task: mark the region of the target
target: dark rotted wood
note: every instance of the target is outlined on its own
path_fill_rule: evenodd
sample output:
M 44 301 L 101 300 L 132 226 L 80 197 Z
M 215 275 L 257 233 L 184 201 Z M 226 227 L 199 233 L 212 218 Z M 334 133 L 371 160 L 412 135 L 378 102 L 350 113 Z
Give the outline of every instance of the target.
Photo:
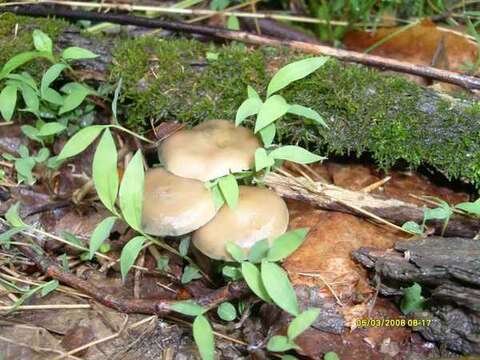
M 452 238 L 432 237 L 424 239 L 398 242 L 393 251 L 378 250 L 370 248 L 361 248 L 353 253 L 353 257 L 360 263 L 373 271 L 374 277 L 381 282 L 380 293 L 384 295 L 399 295 L 403 293 L 402 288 L 410 286 L 415 282 L 421 285 L 428 300 L 426 311 L 415 313 L 414 318 L 432 319 L 430 326 L 418 327 L 419 332 L 427 339 L 438 343 L 453 351 L 469 354 L 480 354 L 480 338 L 478 334 L 480 330 L 480 241 L 462 238 Z

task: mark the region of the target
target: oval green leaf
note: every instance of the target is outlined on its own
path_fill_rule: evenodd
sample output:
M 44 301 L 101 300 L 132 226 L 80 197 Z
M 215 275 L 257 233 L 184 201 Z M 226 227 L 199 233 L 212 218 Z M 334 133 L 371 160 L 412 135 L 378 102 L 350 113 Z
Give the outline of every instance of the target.
M 258 112 L 258 113 L 255 125 L 255 133 L 259 132 L 259 131 L 272 123 L 281 117 L 286 114 L 290 106 L 288 104 L 282 96 L 278 95 L 273 96 L 268 98 L 263 104 Z
M 202 360 L 214 360 L 215 348 L 213 331 L 209 322 L 203 315 L 198 315 L 195 319 L 193 323 L 193 336 L 196 344 L 200 353 Z
M 266 290 L 262 280 L 260 272 L 256 266 L 248 262 L 244 262 L 241 267 L 241 271 L 244 278 L 252 292 L 260 298 L 266 302 L 271 303 L 272 301 Z
M 257 241 L 251 248 L 248 257 L 248 261 L 252 262 L 253 263 L 260 263 L 262 259 L 266 257 L 269 249 L 269 243 L 267 239 L 262 239 L 264 240 Z
M 48 122 L 50 123 L 45 123 L 40 129 L 37 135 L 37 136 L 42 137 L 44 137 L 54 135 L 59 133 L 65 130 L 66 126 L 60 123 L 56 122 Z
M 320 309 L 313 308 L 307 310 L 303 312 L 294 319 L 293 319 L 288 328 L 287 334 L 289 339 L 293 340 L 297 337 L 312 325 L 320 314 Z
M 94 230 L 91 237 L 89 245 L 89 259 L 92 259 L 95 254 L 102 244 L 108 237 L 118 217 L 107 217 L 98 224 Z
M 98 55 L 90 51 L 90 50 L 78 47 L 67 47 L 62 53 L 62 58 L 66 60 L 73 60 L 88 59 L 92 59 L 98 57 Z
M 273 262 L 280 261 L 284 259 L 294 252 L 303 242 L 308 232 L 308 228 L 300 228 L 298 229 L 292 230 L 278 237 L 274 240 L 271 248 L 269 249 L 267 257 L 268 260 Z
M 184 301 L 180 301 L 172 304 L 171 306 L 172 310 L 173 310 L 179 313 L 190 316 L 197 316 L 202 314 L 208 309 L 206 309 L 192 301 L 193 300 L 188 300 Z
M 281 267 L 274 263 L 263 261 L 261 267 L 261 279 L 269 296 L 278 307 L 295 316 L 297 316 L 299 312 L 296 295 L 294 290 L 286 273 Z
M 77 108 L 85 99 L 90 92 L 90 90 L 85 87 L 81 86 L 77 87 L 75 87 L 64 99 L 63 105 L 62 106 L 59 111 L 59 115 L 61 115 L 65 113 L 73 110 Z
M 298 116 L 304 117 L 308 119 L 314 120 L 316 123 L 321 125 L 325 127 L 328 127 L 324 120 L 319 113 L 312 109 L 301 105 L 298 105 L 294 104 L 296 105 L 291 105 L 288 111 L 288 113 L 294 114 Z
M 268 156 L 266 150 L 263 148 L 258 148 L 255 153 L 255 171 L 259 171 L 272 166 L 274 165 L 274 160 Z
M 65 145 L 60 153 L 57 158 L 59 160 L 63 160 L 70 157 L 74 156 L 80 153 L 86 149 L 97 137 L 104 128 L 105 130 L 105 126 L 101 125 L 92 125 L 81 130 L 74 135 Z
M 272 144 L 276 134 L 276 127 L 275 123 L 271 123 L 271 124 L 267 126 L 260 130 L 259 131 L 260 136 L 264 145 L 265 146 L 269 146 Z
M 229 208 L 234 209 L 238 203 L 239 193 L 239 187 L 236 178 L 232 173 L 228 175 L 220 178 L 218 184 L 221 192 Z
M 33 40 L 35 48 L 37 51 L 52 53 L 53 50 L 52 41 L 49 36 L 40 30 L 36 29 L 33 32 Z
M 142 236 L 137 236 L 128 241 L 128 243 L 123 247 L 120 258 L 120 266 L 122 278 L 124 281 L 130 269 L 134 264 L 142 248 L 146 238 Z
M 228 241 L 225 246 L 225 247 L 227 251 L 235 261 L 240 262 L 238 263 L 245 261 L 247 257 L 246 257 L 245 253 L 241 247 L 235 243 L 231 241 Z
M 274 336 L 269 339 L 269 340 L 267 344 L 267 348 L 269 351 L 276 352 L 282 352 L 297 348 L 297 345 L 287 338 L 288 337 L 282 336 Z
M 235 121 L 235 125 L 238 126 L 248 117 L 254 115 L 256 115 L 260 109 L 262 105 L 262 101 L 259 98 L 253 97 L 245 100 L 240 106 L 237 111 Z
M 217 309 L 217 313 L 220 318 L 225 321 L 233 321 L 236 317 L 237 316 L 235 307 L 230 303 L 228 302 L 223 302 Z
M 0 112 L 5 121 L 10 121 L 13 115 L 15 108 L 17 100 L 17 87 L 10 85 L 4 87 L 0 94 Z
M 325 159 L 326 158 L 312 153 L 307 150 L 295 145 L 288 145 L 277 148 L 268 155 L 274 159 L 278 159 L 291 161 L 296 163 L 307 164 L 317 162 Z
M 130 161 L 125 171 L 119 191 L 119 201 L 124 220 L 134 229 L 141 232 L 141 226 L 143 202 L 144 174 L 143 160 L 141 151 L 139 150 Z
M 40 91 L 42 95 L 43 95 L 48 87 L 57 79 L 60 74 L 66 67 L 66 65 L 61 63 L 57 63 L 57 64 L 52 65 L 45 73 L 42 78 L 41 82 Z
M 107 209 L 116 214 L 115 203 L 118 191 L 119 179 L 117 168 L 117 162 L 118 160 L 117 151 L 114 140 L 109 129 L 106 129 L 101 138 L 94 155 L 92 167 L 92 172 L 95 188 L 100 199 Z
M 307 76 L 325 64 L 328 59 L 327 57 L 313 57 L 294 62 L 287 65 L 282 68 L 274 75 L 269 84 L 267 90 L 267 97 L 287 86 L 293 82 L 297 80 L 301 79 Z

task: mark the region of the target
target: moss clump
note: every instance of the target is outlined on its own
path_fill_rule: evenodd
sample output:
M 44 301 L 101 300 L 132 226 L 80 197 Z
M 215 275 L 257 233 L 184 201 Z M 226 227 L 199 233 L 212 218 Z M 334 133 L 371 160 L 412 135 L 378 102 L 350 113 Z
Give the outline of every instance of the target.
M 283 142 L 301 143 L 314 151 L 358 155 L 368 151 L 384 170 L 403 159 L 413 168 L 421 164 L 432 166 L 451 178 L 464 178 L 480 186 L 480 105 L 459 99 L 448 100 L 431 91 L 418 86 L 400 77 L 388 76 L 362 66 L 347 65 L 331 60 L 328 64 L 309 77 L 293 84 L 281 93 L 288 101 L 312 107 L 328 121 L 329 129 L 307 124 L 297 118 L 285 118 L 280 124 L 279 134 Z M 249 50 L 239 45 L 213 47 L 194 41 L 183 40 L 167 41 L 148 37 L 124 42 L 114 52 L 115 64 L 112 69 L 112 80 L 123 76 L 125 83 L 123 98 L 127 113 L 127 125 L 138 130 L 150 122 L 175 119 L 193 124 L 205 119 L 218 118 L 233 119 L 237 108 L 246 96 L 246 86 L 251 85 L 262 94 L 271 76 L 279 67 L 301 56 L 288 50 L 271 49 Z M 206 52 L 218 53 L 218 60 L 210 61 L 206 59 Z
M 40 18 L 33 18 L 18 16 L 8 13 L 3 13 L 0 17 L 0 47 L 2 50 L 0 53 L 0 65 L 2 65 L 12 57 L 17 54 L 24 51 L 29 51 L 33 49 L 32 31 L 35 29 L 40 29 L 51 37 L 54 43 L 57 36 L 69 25 L 65 21 L 59 20 Z M 32 74 L 35 65 L 31 65 Z

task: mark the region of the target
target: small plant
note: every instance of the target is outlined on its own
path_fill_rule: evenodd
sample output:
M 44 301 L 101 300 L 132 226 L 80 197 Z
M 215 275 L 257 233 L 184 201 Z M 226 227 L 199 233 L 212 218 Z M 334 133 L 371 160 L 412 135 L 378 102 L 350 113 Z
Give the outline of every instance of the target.
M 415 283 L 410 287 L 403 289 L 403 296 L 400 303 L 400 308 L 403 314 L 407 315 L 412 312 L 418 311 L 423 309 L 425 304 L 425 298 L 421 295 L 422 289 L 420 285 Z
M 28 149 L 25 145 L 21 145 L 18 149 L 19 157 L 15 157 L 7 153 L 2 155 L 6 160 L 14 162 L 14 166 L 17 174 L 17 179 L 18 183 L 25 183 L 28 185 L 32 185 L 36 182 L 36 178 L 33 174 L 34 167 L 38 164 L 44 164 L 48 159 L 50 154 L 48 148 L 41 148 L 36 155 L 31 155 Z
M 73 71 L 70 65 L 71 61 L 98 57 L 89 50 L 77 47 L 70 47 L 65 49 L 59 54 L 54 54 L 52 41 L 46 34 L 39 30 L 33 30 L 33 41 L 36 50 L 18 54 L 9 60 L 0 71 L 0 82 L 4 84 L 0 94 L 0 112 L 4 120 L 10 121 L 16 111 L 20 111 L 32 113 L 38 118 L 51 119 L 68 113 L 79 107 L 87 96 L 96 93 L 85 85 L 77 82 L 71 82 L 64 85 L 59 92 L 51 87 L 63 71 Z M 45 59 L 52 64 L 42 76 L 40 84 L 27 72 L 14 72 L 20 67 L 34 59 Z M 24 105 L 23 109 L 18 109 L 17 93 L 21 94 Z
M 248 98 L 241 104 L 236 113 L 235 125 L 238 126 L 251 116 L 256 116 L 254 132 L 260 135 L 264 146 L 255 151 L 255 162 L 253 174 L 263 171 L 268 172 L 285 160 L 297 163 L 308 164 L 326 159 L 310 152 L 302 147 L 294 145 L 277 146 L 273 144 L 277 131 L 276 123 L 285 115 L 289 114 L 306 118 L 321 126 L 327 126 L 322 117 L 313 109 L 297 104 L 288 104 L 282 96 L 276 93 L 293 82 L 309 75 L 328 62 L 328 57 L 315 57 L 294 62 L 283 67 L 274 75 L 267 87 L 267 97 L 264 103 L 258 94 L 251 86 L 247 87 Z M 226 202 L 229 207 L 234 208 L 237 202 L 239 193 L 237 180 L 251 176 L 252 172 L 247 172 L 232 174 L 217 179 L 206 184 L 212 190 L 216 205 L 220 206 Z
M 434 197 L 425 197 L 435 201 L 440 205 L 434 209 L 424 207 L 424 214 L 422 224 L 419 224 L 413 221 L 408 221 L 402 225 L 402 229 L 415 235 L 424 235 L 426 230 L 426 222 L 430 220 L 438 220 L 445 221 L 441 233 L 442 237 L 448 225 L 450 219 L 453 214 L 453 209 L 448 203 L 441 199 Z
M 455 205 L 455 209 L 460 210 L 470 215 L 476 216 L 476 217 L 480 216 L 480 198 L 473 202 L 466 202 Z

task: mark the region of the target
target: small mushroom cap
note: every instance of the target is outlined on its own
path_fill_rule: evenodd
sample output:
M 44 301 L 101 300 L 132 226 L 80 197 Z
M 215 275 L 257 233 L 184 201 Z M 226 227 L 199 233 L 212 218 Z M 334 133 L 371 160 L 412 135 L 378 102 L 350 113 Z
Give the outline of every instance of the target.
M 143 215 L 142 220 L 144 232 L 159 236 L 177 236 L 185 234 L 197 229 L 211 220 L 215 215 L 217 211 L 215 207 L 212 195 L 202 182 L 197 180 L 183 178 L 176 176 L 161 168 L 156 168 L 148 171 L 145 177 L 144 192 Z
M 158 150 L 159 157 L 169 171 L 178 176 L 206 181 L 227 175 L 231 172 L 237 172 L 253 168 L 255 150 L 261 146 L 259 141 L 251 131 L 243 127 L 236 127 L 232 122 L 225 120 L 212 120 L 204 122 L 189 130 L 182 130 L 167 138 L 160 146 Z
M 256 242 L 267 238 L 271 246 L 272 241 L 287 230 L 289 219 L 289 213 L 286 205 L 282 198 L 272 191 L 264 188 L 240 186 L 240 194 L 237 206 L 233 209 L 223 206 L 214 219 L 194 232 L 192 237 L 193 243 L 201 252 L 211 258 L 221 260 L 232 260 L 226 249 L 227 242 L 231 241 L 242 247 L 246 254 Z

